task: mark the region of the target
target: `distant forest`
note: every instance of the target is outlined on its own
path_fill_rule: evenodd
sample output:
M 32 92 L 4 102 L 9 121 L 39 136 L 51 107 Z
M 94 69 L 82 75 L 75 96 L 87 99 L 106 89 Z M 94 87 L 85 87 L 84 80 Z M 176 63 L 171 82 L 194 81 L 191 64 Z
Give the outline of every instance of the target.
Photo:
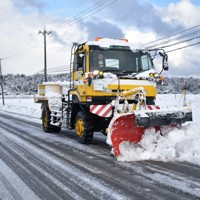
M 27 94 L 32 95 L 36 93 L 37 91 L 37 85 L 42 83 L 44 81 L 44 77 L 43 74 L 38 74 L 30 76 L 29 76 L 22 74 L 12 75 L 14 74 L 8 74 L 3 76 L 4 91 L 8 94 Z M 182 93 L 183 88 L 185 83 L 186 83 L 188 93 L 199 94 L 200 94 L 200 78 L 196 78 L 190 77 L 191 78 L 169 77 L 165 77 L 164 81 L 162 85 L 158 86 L 158 93 Z M 69 78 L 67 74 L 58 74 L 56 75 L 48 75 L 48 81 L 65 81 Z
M 32 95 L 35 94 L 37 91 L 37 85 L 42 83 L 44 80 L 44 75 L 42 74 L 37 74 L 29 76 L 22 74 L 12 75 L 14 74 L 8 74 L 3 76 L 3 80 L 4 88 L 5 93 L 10 94 L 17 94 L 15 95 L 22 94 Z M 55 75 L 48 75 L 47 78 L 48 82 L 53 81 L 64 81 L 68 79 L 68 75 L 66 74 L 57 74 Z

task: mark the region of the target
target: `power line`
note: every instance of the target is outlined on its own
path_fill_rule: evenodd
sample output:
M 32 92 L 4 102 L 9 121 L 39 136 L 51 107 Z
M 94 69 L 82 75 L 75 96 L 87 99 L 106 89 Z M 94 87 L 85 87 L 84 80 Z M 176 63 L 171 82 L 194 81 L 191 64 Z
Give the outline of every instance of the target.
M 48 28 L 50 29 L 54 29 L 59 28 L 59 27 L 64 25 L 65 24 L 69 22 L 71 22 L 71 20 L 73 20 L 79 17 L 88 13 L 88 11 L 90 11 L 96 8 L 102 4 L 104 4 L 107 2 L 104 0 L 103 1 L 101 0 L 99 1 L 93 5 L 79 13 L 80 14 L 77 14 L 71 17 L 64 22 L 58 23 L 59 24 L 52 26 L 54 27 Z
M 74 18 L 73 17 L 66 21 L 67 22 L 61 23 L 59 24 L 52 27 L 52 28 L 57 29 L 61 28 L 62 27 L 67 25 L 69 26 L 73 24 L 78 22 L 79 21 L 89 17 L 102 10 L 114 3 L 118 1 L 119 0 L 115 0 L 111 2 L 105 6 L 101 7 L 101 8 L 96 10 L 96 11 L 91 13 L 91 11 L 92 11 L 97 8 L 106 3 L 107 1 L 107 0 L 105 1 L 100 1 L 95 4 L 87 9 L 81 12 L 82 13 L 78 15 L 73 22 L 69 21 Z M 63 71 L 63 69 L 56 69 L 55 72 L 59 72 Z M 67 71 L 65 68 L 64 71 Z M 88 14 L 90 15 L 85 15 Z M 45 74 L 45 69 L 44 72 Z
M 32 41 L 27 41 L 23 46 L 16 51 L 14 52 L 10 55 L 4 58 L 5 59 L 9 59 L 20 56 L 26 53 L 34 48 L 36 46 L 33 46 L 33 42 L 36 38 L 37 36 L 34 37 L 30 40 Z M 97 3 L 97 6 L 99 2 L 100 3 L 102 2 L 100 1 L 95 4 L 96 5 Z M 57 24 L 55 27 L 58 26 Z M 88 7 L 87 11 L 89 9 Z M 92 7 L 94 7 L 93 5 Z M 84 10 L 83 12 L 85 12 Z
M 61 66 L 48 68 L 48 73 L 59 72 L 65 72 L 63 71 L 69 72 L 70 70 L 70 66 L 68 65 L 65 65 Z M 39 71 L 34 74 L 42 73 L 45 71 L 43 69 Z
M 200 34 L 199 36 L 197 36 L 193 38 L 188 39 L 183 41 L 177 42 L 173 44 L 162 46 L 157 48 L 167 48 L 172 46 L 177 45 L 184 43 L 189 42 L 196 39 L 200 38 Z
M 148 48 L 154 48 L 158 47 L 159 48 L 158 46 L 163 44 L 167 44 L 174 41 L 181 39 L 183 39 L 191 35 L 195 35 L 200 32 L 200 30 L 196 30 L 198 31 L 191 32 L 184 35 L 181 35 L 177 37 L 170 39 L 166 41 L 161 42 L 157 44 L 150 46 L 145 47 Z M 162 48 L 161 46 L 160 48 Z M 165 48 L 164 46 L 163 48 Z
M 5 60 L 10 59 L 17 57 L 18 57 L 27 53 L 31 50 L 37 46 L 30 46 L 29 48 L 25 49 L 22 51 L 17 52 L 14 54 L 10 56 L 6 57 L 5 56 Z
M 76 23 L 89 17 L 97 13 L 111 5 L 117 2 L 119 0 L 115 0 L 106 5 L 96 10 L 94 11 L 96 12 L 87 12 L 82 16 L 78 16 L 73 19 L 75 21 L 68 21 L 64 23 L 58 27 L 55 28 L 55 30 L 57 29 L 61 29 L 65 26 L 70 26 Z M 87 15 L 88 14 L 90 15 Z
M 200 42 L 198 42 L 188 45 L 178 48 L 167 51 L 165 52 L 168 53 L 179 50 L 193 46 L 198 45 L 196 44 L 200 44 Z
M 196 40 L 200 38 L 200 28 L 199 30 L 200 25 L 196 25 L 198 26 L 195 26 L 185 30 L 179 32 L 163 38 L 147 43 L 142 46 L 146 46 L 147 45 L 146 49 L 159 48 L 165 49 L 166 54 L 167 53 L 179 50 L 190 47 L 195 45 L 200 44 L 200 42 L 197 41 L 197 42 L 190 44 L 188 44 L 184 46 L 176 48 L 175 47 L 179 45 L 185 43 L 189 43 L 194 40 Z M 166 50 L 167 48 L 171 48 L 169 47 L 174 47 L 173 49 Z M 146 44 L 151 44 L 153 45 L 148 45 Z M 192 32 L 190 31 L 193 30 Z M 159 41 L 161 42 L 158 42 Z
M 106 5 L 107 6 L 102 7 L 101 6 L 108 2 L 107 0 L 101 1 L 103 0 L 99 1 L 92 6 L 91 6 L 74 17 L 72 17 L 65 22 L 61 23 L 60 23 L 50 28 L 54 28 L 57 29 L 62 28 L 62 27 L 67 25 L 71 26 L 71 25 L 76 23 L 81 20 L 85 19 L 93 15 L 109 6 L 119 0 L 115 0 Z M 5 59 L 9 59 L 23 55 L 31 50 L 37 46 L 34 46 L 33 42 L 36 38 L 38 36 L 36 36 L 32 38 L 31 41 L 26 42 L 23 46 L 16 51 L 10 55 L 4 58 Z M 101 7 L 101 8 L 95 11 L 96 12 L 90 12 L 98 8 L 100 7 Z M 70 21 L 73 19 L 75 21 Z M 87 15 L 88 14 L 90 15 Z
M 200 23 L 199 25 L 194 26 L 179 32 L 173 34 L 159 39 L 146 43 L 141 46 L 143 46 L 153 43 L 157 42 L 158 41 L 163 40 L 167 38 L 170 38 L 171 37 L 185 32 L 196 28 L 199 27 L 200 27 Z
M 13 52 L 13 53 L 3 59 L 9 59 L 20 56 L 26 53 L 32 49 L 35 48 L 35 44 L 33 43 L 37 36 L 34 37 L 30 40 L 29 40 L 22 46 L 17 50 Z

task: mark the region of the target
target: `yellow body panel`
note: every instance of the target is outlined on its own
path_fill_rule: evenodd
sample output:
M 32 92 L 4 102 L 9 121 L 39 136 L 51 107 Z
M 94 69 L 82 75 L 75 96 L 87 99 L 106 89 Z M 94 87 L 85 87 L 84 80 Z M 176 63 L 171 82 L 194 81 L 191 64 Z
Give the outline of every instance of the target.
M 87 97 L 100 96 L 116 96 L 118 87 L 117 85 L 111 85 L 108 87 L 109 89 L 115 91 L 113 92 L 108 91 L 110 92 L 102 91 L 95 91 L 93 85 L 89 86 L 88 84 L 84 84 L 82 85 L 77 85 L 74 87 L 78 90 L 74 91 L 72 91 L 71 94 L 73 94 L 77 96 L 80 102 L 86 102 L 87 98 Z M 124 91 L 129 90 L 134 88 L 143 87 L 146 92 L 146 96 L 149 97 L 155 97 L 156 95 L 156 88 L 152 86 L 148 86 L 132 85 L 121 85 L 120 87 L 120 91 Z
M 120 85 L 120 90 L 128 90 L 139 87 L 143 87 L 146 92 L 146 96 L 148 97 L 149 96 L 151 97 L 154 96 L 152 97 L 156 96 L 157 91 L 155 87 L 153 86 L 143 85 L 139 85 L 139 84 L 137 85 Z M 108 88 L 110 90 L 116 90 L 118 89 L 118 85 L 109 85 Z
M 83 75 L 83 70 L 78 71 L 74 72 L 74 81 L 78 81 L 79 80 L 83 78 L 81 78 Z
M 89 72 L 90 71 L 89 62 L 89 47 L 90 46 L 86 45 L 84 47 L 86 54 L 86 72 Z
M 45 85 L 38 85 L 38 95 L 41 96 L 45 96 Z

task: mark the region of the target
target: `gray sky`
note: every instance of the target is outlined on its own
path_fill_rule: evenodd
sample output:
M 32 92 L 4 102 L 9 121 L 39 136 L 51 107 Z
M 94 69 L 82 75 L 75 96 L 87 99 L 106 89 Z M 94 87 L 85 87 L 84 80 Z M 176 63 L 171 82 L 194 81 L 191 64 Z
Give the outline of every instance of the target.
M 184 0 L 176 1 L 166 0 L 161 1 L 157 0 L 89 0 L 56 0 L 0 0 L 0 20 L 1 24 L 0 39 L 0 58 L 5 58 L 2 63 L 3 74 L 11 73 L 18 74 L 16 73 L 33 74 L 43 69 L 43 36 L 38 34 L 39 30 L 43 31 L 45 23 L 47 29 L 52 31 L 51 35 L 47 36 L 47 58 L 48 68 L 64 66 L 69 65 L 70 53 L 70 49 L 73 42 L 85 42 L 89 40 L 93 40 L 95 37 L 126 38 L 137 46 L 140 44 L 144 44 L 169 35 L 200 24 L 200 20 L 199 16 L 200 10 L 200 1 Z M 169 53 L 169 59 L 170 69 L 167 75 L 184 76 L 200 76 L 200 44 L 192 47 Z M 62 22 L 66 23 L 59 27 Z

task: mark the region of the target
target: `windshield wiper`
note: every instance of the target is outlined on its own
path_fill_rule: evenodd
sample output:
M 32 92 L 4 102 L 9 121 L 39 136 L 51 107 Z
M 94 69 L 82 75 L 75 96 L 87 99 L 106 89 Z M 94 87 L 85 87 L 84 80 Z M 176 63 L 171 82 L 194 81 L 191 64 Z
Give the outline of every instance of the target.
M 103 70 L 103 72 L 116 72 L 114 71 L 118 72 L 121 72 L 121 70 L 117 69 L 105 69 L 107 70 Z
M 132 71 L 129 71 L 123 70 L 122 72 L 125 74 L 131 75 L 137 72 Z
M 119 69 L 106 69 L 108 70 L 103 70 L 103 72 L 110 72 L 118 76 L 122 76 L 123 75 L 123 71 Z
M 133 77 L 134 74 L 135 76 L 136 72 L 123 70 L 122 72 L 122 76 L 125 78 L 126 76 L 126 78 L 130 78 Z

